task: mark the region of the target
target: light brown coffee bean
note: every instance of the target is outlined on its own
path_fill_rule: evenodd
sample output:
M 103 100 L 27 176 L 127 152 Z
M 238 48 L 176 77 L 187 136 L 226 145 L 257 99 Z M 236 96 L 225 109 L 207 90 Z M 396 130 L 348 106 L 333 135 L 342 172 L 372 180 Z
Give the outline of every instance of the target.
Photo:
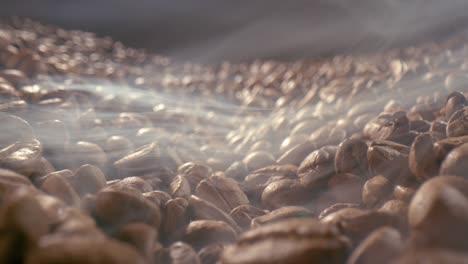
M 237 182 L 231 179 L 224 177 L 214 175 L 200 182 L 197 187 L 195 192 L 197 196 L 213 204 L 228 214 L 232 210 L 238 206 L 248 204 L 249 200 L 245 194 L 240 188 Z
M 380 175 L 369 179 L 364 185 L 362 192 L 362 200 L 367 207 L 371 208 L 377 205 L 383 201 L 389 196 L 393 186 L 388 179 Z
M 328 263 L 342 263 L 345 259 L 349 245 L 347 240 L 338 234 L 338 230 L 331 226 L 322 224 L 311 219 L 291 219 L 260 227 L 243 234 L 235 245 L 227 246 L 223 252 L 221 259 L 221 263 L 237 263 L 241 264 L 246 263 L 318 263 L 324 261 Z
M 351 173 L 359 176 L 363 178 L 367 178 L 368 174 L 368 170 L 367 151 L 368 147 L 365 141 L 357 139 L 347 139 L 340 144 L 336 153 L 335 158 L 335 170 L 339 173 Z
M 347 261 L 348 264 L 361 264 L 374 263 L 378 259 L 383 263 L 393 263 L 392 261 L 402 252 L 403 248 L 403 243 L 402 238 L 400 234 L 396 229 L 389 227 L 382 227 L 374 231 L 363 241 L 359 245 L 354 251 Z
M 440 167 L 440 175 L 454 175 L 459 176 L 468 177 L 468 165 L 467 161 L 468 157 L 468 143 L 466 143 L 452 150 L 446 157 L 442 163 Z
M 295 205 L 301 205 L 306 203 L 309 201 L 310 195 L 307 190 L 298 180 L 288 179 L 284 179 L 275 181 L 267 185 L 263 191 L 261 197 L 262 205 L 266 208 L 272 210 L 280 208 L 284 206 Z
M 81 196 L 88 194 L 96 194 L 100 190 L 106 186 L 106 178 L 102 171 L 98 167 L 91 165 L 87 164 L 80 167 L 73 176 L 69 177 L 74 187 Z
M 327 183 L 330 177 L 335 174 L 335 167 L 334 163 L 336 148 L 322 148 L 313 152 L 308 156 L 304 159 L 298 168 L 298 172 L 301 183 L 307 188 L 312 189 L 320 189 L 324 187 Z
M 189 217 L 187 210 L 188 206 L 189 206 L 188 201 L 183 198 L 179 197 L 178 198 L 172 199 L 166 202 L 164 206 L 162 224 L 161 231 L 164 241 L 174 241 L 182 238 L 183 232 L 182 227 L 188 223 Z
M 72 206 L 79 206 L 80 202 L 79 196 L 70 182 L 70 180 L 67 176 L 67 172 L 72 173 L 69 171 L 59 171 L 46 175 L 44 180 L 41 185 L 41 189 L 46 193 L 55 197 Z
M 183 240 L 187 243 L 191 245 L 195 250 L 199 250 L 204 247 L 214 244 L 227 244 L 235 242 L 237 235 L 235 230 L 230 226 L 224 222 L 220 221 L 206 220 L 196 220 L 198 221 L 193 221 L 186 227 Z
M 293 147 L 287 151 L 281 156 L 278 158 L 277 163 L 281 165 L 285 165 L 290 164 L 292 165 L 299 166 L 304 159 L 312 152 L 317 149 L 317 146 L 311 142 L 310 141 L 306 141 L 306 142 L 297 145 Z
M 275 165 L 276 162 L 274 156 L 267 152 L 261 151 L 256 151 L 246 156 L 243 161 L 247 167 L 249 171 L 253 171 L 259 169 L 272 165 Z
M 191 196 L 191 192 L 190 185 L 188 181 L 185 177 L 186 176 L 178 175 L 177 176 L 173 178 L 171 183 L 169 187 L 169 194 L 173 197 L 181 197 L 185 199 L 187 199 Z
M 310 210 L 304 207 L 296 206 L 285 206 L 278 209 L 272 211 L 264 215 L 259 216 L 254 218 L 251 223 L 251 227 L 254 228 L 268 224 L 281 221 L 285 219 L 292 218 L 308 218 L 312 219 L 314 213 Z
M 265 215 L 267 212 L 251 205 L 240 205 L 232 210 L 229 215 L 230 215 L 235 222 L 242 228 L 246 229 L 250 228 L 251 223 L 252 219 L 253 219 L 259 216 Z
M 450 118 L 447 123 L 446 132 L 447 137 L 458 137 L 466 135 L 468 135 L 468 121 L 466 121 L 468 113 L 468 108 L 464 108 L 455 112 Z

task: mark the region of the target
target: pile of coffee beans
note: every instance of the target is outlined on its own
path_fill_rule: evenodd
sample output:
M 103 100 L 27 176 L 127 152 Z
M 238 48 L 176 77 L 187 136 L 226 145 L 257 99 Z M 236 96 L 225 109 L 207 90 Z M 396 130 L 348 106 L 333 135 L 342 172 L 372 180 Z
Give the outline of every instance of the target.
M 53 263 L 99 264 L 104 263 L 240 264 L 263 263 L 468 263 L 468 128 L 468 34 L 463 33 L 441 42 L 385 51 L 374 54 L 347 55 L 296 62 L 260 61 L 211 65 L 175 62 L 165 57 L 126 47 L 118 42 L 81 31 L 68 31 L 29 20 L 14 18 L 0 24 L 0 263 L 48 264 Z

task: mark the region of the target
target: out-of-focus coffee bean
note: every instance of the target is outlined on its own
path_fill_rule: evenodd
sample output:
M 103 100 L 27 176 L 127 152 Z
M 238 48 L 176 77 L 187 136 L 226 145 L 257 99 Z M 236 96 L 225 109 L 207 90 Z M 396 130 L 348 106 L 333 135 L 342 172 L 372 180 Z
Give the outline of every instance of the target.
M 183 232 L 182 227 L 187 224 L 189 217 L 187 211 L 188 205 L 189 207 L 188 201 L 183 198 L 179 197 L 178 198 L 172 199 L 166 202 L 164 206 L 164 211 L 161 230 L 165 240 L 170 241 L 176 240 L 182 238 Z
M 380 175 L 369 179 L 364 185 L 362 192 L 362 201 L 367 207 L 371 208 L 382 202 L 386 198 L 389 196 L 393 186 L 388 179 Z
M 308 138 L 307 134 L 297 134 L 288 137 L 283 140 L 280 146 L 280 153 L 284 153 L 291 149 L 292 148 L 298 145 L 300 145 L 304 143 L 308 140 Z
M 142 256 L 145 256 L 148 261 L 151 261 L 152 256 L 151 255 L 154 245 L 155 241 L 157 241 L 157 233 L 155 229 L 145 224 L 141 223 L 131 223 L 124 226 L 118 230 L 115 236 L 119 241 L 125 242 L 135 247 Z
M 381 206 L 381 207 L 378 211 L 399 217 L 401 219 L 406 222 L 407 218 L 408 210 L 408 203 L 401 200 L 389 200 Z
M 351 239 L 354 243 L 358 243 L 364 239 L 370 233 L 379 227 L 388 226 L 399 228 L 401 224 L 396 217 L 385 213 L 363 210 L 355 208 L 345 208 L 328 215 L 320 220 L 324 223 L 336 224 L 340 226 L 344 234 Z
M 174 243 L 168 248 L 168 252 L 165 253 L 160 263 L 177 264 L 199 264 L 201 263 L 199 258 L 196 252 L 191 246 L 185 243 L 181 242 L 178 242 Z
M 349 243 L 346 239 L 339 235 L 338 231 L 333 226 L 325 225 L 311 219 L 291 219 L 260 227 L 243 234 L 235 245 L 227 246 L 223 252 L 221 259 L 221 263 L 237 263 L 241 264 L 246 263 L 316 263 L 320 262 L 335 263 L 342 263 L 345 259 L 349 247 Z M 263 250 L 266 248 L 282 249 L 280 250 Z
M 396 199 L 401 200 L 407 202 L 409 202 L 412 198 L 414 196 L 415 190 L 414 188 L 402 186 L 401 185 L 397 185 L 394 187 L 393 194 L 395 198 Z
M 178 168 L 178 173 L 185 176 L 189 183 L 191 188 L 194 192 L 197 186 L 201 181 L 210 177 L 213 172 L 211 168 L 203 164 L 190 162 L 182 165 Z
M 193 220 L 211 220 L 222 221 L 228 224 L 232 227 L 237 231 L 241 230 L 240 229 L 232 218 L 226 213 L 211 203 L 207 201 L 196 196 L 192 195 L 189 200 L 189 211 L 191 215 Z
M 465 263 L 467 258 L 468 258 L 468 254 L 458 251 L 453 251 L 448 249 L 442 248 L 422 248 L 424 249 L 411 250 L 407 250 L 402 256 L 398 258 L 392 263 L 407 264 L 412 264 L 435 263 L 446 263 L 461 264 Z
M 304 159 L 298 168 L 298 172 L 301 183 L 307 188 L 312 189 L 319 189 L 326 185 L 329 179 L 335 172 L 335 167 L 334 163 L 336 148 L 326 149 L 327 148 L 322 148 L 313 152 Z
M 365 141 L 357 139 L 347 139 L 340 144 L 336 153 L 335 158 L 335 170 L 339 173 L 350 173 L 366 178 L 368 173 L 367 151 L 368 147 Z
M 154 203 L 157 207 L 162 208 L 166 203 L 168 201 L 171 199 L 172 199 L 170 195 L 168 193 L 161 191 L 156 190 L 156 191 L 147 192 L 143 193 L 143 197 L 144 197 L 148 200 Z
M 276 163 L 274 156 L 267 152 L 261 151 L 256 151 L 246 156 L 243 161 L 247 167 L 249 171 L 253 171 L 262 168 L 272 165 Z
M 440 167 L 439 175 L 454 175 L 459 176 L 468 177 L 468 163 L 466 162 L 468 157 L 468 142 L 451 151 L 445 158 Z
M 265 140 L 260 140 L 262 141 L 258 141 L 252 145 L 249 151 L 251 152 L 260 151 L 271 152 L 273 151 L 273 147 L 271 143 L 270 142 Z
M 408 128 L 412 131 L 420 132 L 423 133 L 429 131 L 431 124 L 428 122 L 424 120 L 411 120 L 409 123 L 410 128 Z
M 48 194 L 60 199 L 69 205 L 74 206 L 78 206 L 80 202 L 79 195 L 75 190 L 67 177 L 67 171 L 62 171 L 63 173 L 59 172 L 49 174 L 44 177 L 45 179 L 41 185 L 41 189 Z
M 274 181 L 285 179 L 293 179 L 297 178 L 297 168 L 292 165 L 277 165 L 273 166 L 269 166 L 255 171 L 246 176 L 244 180 L 241 184 L 242 189 L 248 197 L 252 203 L 259 202 L 261 199 L 261 195 L 265 187 L 270 183 Z
M 349 208 L 359 208 L 360 206 L 359 204 L 345 203 L 337 203 L 323 210 L 318 217 L 319 221 L 320 220 L 329 215 L 330 214 L 331 214 L 342 209 Z
M 353 254 L 349 258 L 347 262 L 349 264 L 360 264 L 375 263 L 376 259 L 379 259 L 381 263 L 390 263 L 402 252 L 403 248 L 403 243 L 402 238 L 400 234 L 396 229 L 389 227 L 383 227 L 374 231 L 363 241 L 359 245 L 353 252 Z
M 267 224 L 281 221 L 285 219 L 292 218 L 311 218 L 315 215 L 312 211 L 304 207 L 296 206 L 285 206 L 278 209 L 272 211 L 264 215 L 259 216 L 254 218 L 251 223 L 251 227 L 254 228 Z
M 39 241 L 40 237 L 48 233 L 50 229 L 51 221 L 46 212 L 38 201 L 37 201 L 35 196 L 30 193 L 31 190 L 27 187 L 18 188 L 18 189 L 2 203 L 4 204 L 0 210 L 0 229 L 6 232 L 15 232 L 20 237 L 22 237 L 26 240 L 22 243 L 32 243 L 32 246 Z
M 0 165 L 2 168 L 9 169 L 26 176 L 32 176 L 40 169 L 42 160 L 42 148 L 39 141 L 33 140 L 28 143 L 24 143 L 18 142 L 11 145 L 1 150 L 0 151 Z
M 378 117 L 367 124 L 364 129 L 364 133 L 374 140 L 391 140 L 403 144 L 407 143 L 403 136 L 409 133 L 409 121 L 406 116 L 406 112 L 402 111 L 398 111 L 392 114 L 383 114 Z
M 72 177 L 70 177 L 72 183 L 78 193 L 82 196 L 88 194 L 94 194 L 106 186 L 106 178 L 102 171 L 98 167 L 91 165 L 87 164 L 80 167 Z
M 130 263 L 141 264 L 145 263 L 144 259 L 129 245 L 115 240 L 107 239 L 98 239 L 82 237 L 71 237 L 67 239 L 45 239 L 40 243 L 39 247 L 35 248 L 29 252 L 26 257 L 25 263 L 29 264 L 64 263 L 76 264 L 81 263 L 97 264 L 100 263 L 114 263 L 119 264 Z
M 187 243 L 191 245 L 196 251 L 211 244 L 226 244 L 235 242 L 237 236 L 236 231 L 226 223 L 221 221 L 205 220 L 199 220 L 197 221 L 193 221 L 186 227 L 184 236 L 183 240 Z
M 277 163 L 281 165 L 285 165 L 289 164 L 297 166 L 299 166 L 304 159 L 312 152 L 317 149 L 316 145 L 309 141 L 297 145 L 291 148 L 278 158 Z
M 121 180 L 118 180 L 115 184 L 111 185 L 112 189 L 121 190 L 125 191 L 126 190 L 130 190 L 132 189 L 142 193 L 151 192 L 153 189 L 151 185 L 140 177 L 128 177 Z
M 445 120 L 449 120 L 454 113 L 462 109 L 467 105 L 467 101 L 465 96 L 460 92 L 453 92 L 447 96 L 446 100 L 445 105 L 443 108 L 444 116 L 445 116 Z
M 80 141 L 74 144 L 70 144 L 67 148 L 67 156 L 66 158 L 72 162 L 74 168 L 78 168 L 84 164 L 88 164 L 96 166 L 100 168 L 104 168 L 107 162 L 107 157 L 101 147 L 96 144 L 88 142 Z
M 209 178 L 204 180 L 199 183 L 196 189 L 196 195 L 201 198 L 213 204 L 228 214 L 232 210 L 238 206 L 248 204 L 249 200 L 245 194 L 240 188 L 237 182 L 231 179 L 214 175 Z
M 411 147 L 409 158 L 409 166 L 413 174 L 421 181 L 430 178 L 434 176 L 438 173 L 440 163 L 438 159 L 437 155 L 433 148 L 433 138 L 428 134 L 421 134 L 416 138 Z
M 468 135 L 468 123 L 467 119 L 468 113 L 468 108 L 464 108 L 455 112 L 450 118 L 447 123 L 446 132 L 447 137 L 458 137 L 466 135 Z
M 219 260 L 224 248 L 224 245 L 220 244 L 212 244 L 212 245 L 202 248 L 198 253 L 198 255 L 202 264 L 214 264 L 218 263 L 218 259 Z
M 437 120 L 436 120 L 431 123 L 430 132 L 434 132 L 440 134 L 444 139 L 446 136 L 446 131 L 447 123 L 443 121 Z
M 420 237 L 424 245 L 446 247 L 457 249 L 466 249 L 468 245 L 465 238 L 460 230 L 464 230 L 468 221 L 468 200 L 465 192 L 459 191 L 462 189 L 466 190 L 467 186 L 466 180 L 453 180 L 450 178 L 440 177 L 437 177 L 425 182 L 417 191 L 410 204 L 408 214 L 408 220 L 415 236 Z M 451 186 L 450 182 L 460 181 L 457 187 Z
M 107 139 L 107 140 L 105 144 L 104 149 L 108 157 L 110 162 L 114 162 L 120 159 L 129 154 L 130 154 L 133 149 L 133 143 L 125 137 L 121 136 L 112 136 Z
M 244 162 L 239 161 L 237 161 L 233 163 L 226 169 L 225 174 L 226 177 L 232 178 L 238 181 L 242 181 L 248 173 L 248 171 L 247 167 Z
M 173 197 L 181 197 L 185 199 L 188 199 L 191 195 L 191 191 L 189 183 L 185 177 L 186 176 L 178 175 L 177 176 L 173 178 L 171 183 L 169 187 L 169 194 Z
M 284 180 L 275 181 L 267 185 L 263 191 L 261 198 L 263 206 L 268 209 L 275 209 L 279 208 L 283 206 L 294 205 L 301 205 L 307 203 L 309 197 L 308 191 L 302 186 L 298 180 L 288 179 L 282 179 Z
M 379 143 L 372 143 L 368 150 L 367 156 L 368 158 L 370 172 L 374 175 L 382 175 L 389 179 L 392 182 L 404 182 L 411 177 L 411 172 L 409 168 L 408 159 L 408 155 L 386 145 L 382 145 Z
M 240 205 L 232 210 L 229 215 L 230 215 L 235 222 L 242 228 L 246 229 L 250 228 L 251 223 L 252 219 L 266 214 L 266 211 L 260 209 L 250 205 Z
M 157 143 L 151 143 L 151 144 L 143 146 L 137 149 L 132 153 L 114 162 L 114 166 L 125 173 L 133 173 L 146 172 L 158 167 L 160 164 L 161 154 L 159 146 Z
M 113 227 L 139 221 L 147 224 L 157 229 L 158 229 L 161 223 L 161 213 L 159 209 L 140 194 L 108 189 L 105 189 L 96 194 L 96 200 L 95 211 L 94 213 L 98 222 L 105 227 Z

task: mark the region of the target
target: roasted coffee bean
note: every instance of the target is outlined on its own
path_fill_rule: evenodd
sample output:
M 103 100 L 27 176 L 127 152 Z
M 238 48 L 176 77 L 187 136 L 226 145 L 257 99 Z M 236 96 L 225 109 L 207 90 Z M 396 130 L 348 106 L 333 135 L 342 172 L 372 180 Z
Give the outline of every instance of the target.
M 383 263 L 393 263 L 392 261 L 402 252 L 403 248 L 403 243 L 402 238 L 398 230 L 388 227 L 383 227 L 374 231 L 363 241 L 359 245 L 354 251 L 352 255 L 348 259 L 347 263 L 352 264 L 359 264 L 374 263 L 378 258 Z
M 41 188 L 44 192 L 57 198 L 72 206 L 78 206 L 80 203 L 80 199 L 78 194 L 75 189 L 72 185 L 69 178 L 67 176 L 68 173 L 73 174 L 69 171 L 61 171 L 52 173 L 45 176 L 43 181 L 41 185 Z
M 181 242 L 176 242 L 171 245 L 163 255 L 162 259 L 159 263 L 178 264 L 199 264 L 201 263 L 199 258 L 196 252 L 191 246 L 185 243 Z
M 401 224 L 395 216 L 380 212 L 363 210 L 355 208 L 345 208 L 328 215 L 321 220 L 322 223 L 336 224 L 341 227 L 342 232 L 355 243 L 359 243 L 373 231 L 378 228 L 385 226 L 390 226 L 399 229 Z
M 252 219 L 266 214 L 266 211 L 260 209 L 250 205 L 241 205 L 231 210 L 230 215 L 235 222 L 242 228 L 246 229 L 250 228 L 251 223 Z
M 414 236 L 419 237 L 423 245 L 446 247 L 457 249 L 466 249 L 468 246 L 462 232 L 466 226 L 468 219 L 468 200 L 466 194 L 468 184 L 464 179 L 453 176 L 451 177 L 442 176 L 436 177 L 426 182 L 419 188 L 410 204 L 408 214 L 408 220 Z
M 80 167 L 73 176 L 70 177 L 71 182 L 77 191 L 81 196 L 88 194 L 94 194 L 106 186 L 106 178 L 102 171 L 98 167 L 91 165 L 87 164 Z
M 235 245 L 227 246 L 223 252 L 221 259 L 221 263 L 299 263 L 309 262 L 318 263 L 324 262 L 329 263 L 342 263 L 345 259 L 349 245 L 347 240 L 339 235 L 338 230 L 331 226 L 325 225 L 310 219 L 291 219 L 261 227 L 243 234 Z M 278 250 L 263 250 L 266 248 L 274 248 Z
M 454 175 L 459 176 L 468 177 L 468 164 L 466 160 L 468 156 L 468 142 L 451 151 L 445 158 L 440 167 L 440 175 Z
M 394 198 L 400 200 L 407 202 L 409 202 L 412 198 L 415 192 L 414 188 L 402 186 L 400 185 L 396 185 L 394 188 L 393 193 Z
M 190 185 L 188 181 L 185 177 L 186 176 L 178 175 L 177 176 L 173 178 L 171 183 L 169 187 L 169 194 L 173 197 L 181 197 L 185 199 L 188 199 L 191 195 L 191 190 Z
M 247 205 L 249 202 L 248 198 L 240 188 L 236 181 L 228 178 L 214 175 L 209 178 L 204 180 L 199 183 L 196 189 L 196 195 L 201 198 L 207 201 L 212 203 L 220 209 L 228 213 L 232 210 L 238 206 L 243 205 Z
M 96 194 L 95 216 L 98 222 L 105 227 L 117 227 L 126 224 L 139 221 L 147 224 L 157 229 L 158 229 L 161 223 L 161 213 L 159 209 L 140 194 L 136 192 L 131 193 L 117 190 L 105 189 Z
M 71 237 L 67 239 L 44 239 L 39 246 L 27 254 L 25 262 L 29 264 L 64 263 L 69 263 L 73 264 L 84 263 L 96 264 L 101 263 L 114 263 L 118 264 L 129 263 L 141 264 L 145 263 L 144 259 L 129 245 L 115 240 L 107 239 L 98 239 L 82 237 Z
M 253 171 L 267 166 L 274 165 L 276 162 L 274 158 L 274 156 L 267 152 L 261 151 L 256 151 L 246 156 L 243 161 L 247 167 L 248 171 Z
M 468 123 L 467 118 L 468 112 L 468 108 L 463 108 L 454 113 L 450 118 L 447 123 L 446 132 L 447 137 L 458 137 L 466 135 L 468 135 Z
M 67 157 L 72 163 L 72 168 L 78 168 L 83 165 L 88 164 L 96 166 L 100 168 L 104 168 L 107 162 L 107 157 L 103 150 L 99 145 L 93 143 L 82 141 L 80 141 L 74 144 L 70 144 L 67 148 L 66 153 L 67 153 Z
M 462 109 L 467 105 L 467 101 L 465 96 L 460 92 L 453 92 L 447 96 L 445 104 L 443 111 L 445 115 L 445 120 L 449 120 L 454 113 Z
M 324 217 L 337 211 L 346 208 L 359 208 L 360 206 L 359 204 L 345 203 L 337 203 L 323 210 L 318 217 L 319 220 L 323 219 Z
M 409 132 L 409 121 L 406 116 L 406 112 L 402 111 L 398 111 L 392 114 L 382 114 L 377 118 L 373 120 L 366 125 L 364 129 L 364 133 L 374 140 L 391 140 L 403 144 L 407 143 L 405 137 Z
M 315 215 L 312 211 L 306 208 L 298 206 L 285 206 L 278 209 L 272 211 L 264 215 L 259 216 L 253 219 L 252 218 L 251 227 L 253 228 L 261 226 L 267 224 L 281 221 L 282 220 L 290 218 L 311 218 Z
M 42 147 L 39 141 L 33 140 L 26 143 L 18 142 L 8 146 L 5 148 L 0 150 L 0 167 L 11 170 L 24 175 L 31 177 L 35 175 L 37 171 L 41 170 Z
M 390 215 L 393 215 L 401 219 L 402 219 L 402 221 L 406 222 L 408 213 L 408 203 L 400 200 L 389 200 L 385 203 L 384 203 L 378 211 L 381 212 L 386 213 Z
M 212 244 L 226 244 L 235 242 L 237 236 L 236 231 L 226 223 L 221 221 L 205 220 L 199 220 L 197 221 L 193 221 L 186 227 L 183 240 L 187 243 L 191 245 L 195 250 L 199 250 L 202 248 Z
M 197 186 L 201 181 L 210 177 L 213 172 L 211 168 L 203 164 L 190 162 L 182 165 L 178 168 L 178 173 L 185 175 L 185 176 L 189 183 L 192 190 L 195 191 L 195 190 Z
M 113 163 L 116 168 L 124 173 L 138 173 L 145 172 L 149 171 L 158 167 L 161 157 L 160 149 L 158 143 L 151 143 L 151 144 L 143 146 L 137 149 L 132 153 Z
M 309 141 L 297 145 L 293 147 L 278 158 L 277 163 L 281 165 L 285 165 L 289 164 L 297 166 L 299 166 L 304 159 L 313 151 L 317 149 L 316 145 Z
M 226 169 L 225 174 L 226 177 L 232 178 L 238 181 L 242 181 L 248 173 L 248 171 L 247 167 L 244 162 L 239 161 L 237 161 L 233 163 Z
M 389 196 L 393 186 L 388 179 L 380 175 L 369 179 L 364 185 L 362 192 L 362 201 L 367 207 L 371 208 L 382 202 L 386 198 Z
M 307 203 L 310 195 L 306 189 L 298 180 L 288 179 L 281 180 L 275 181 L 267 185 L 263 191 L 261 198 L 262 204 L 265 208 L 273 210 L 284 206 L 295 205 L 301 205 Z
M 241 230 L 240 229 L 231 217 L 226 213 L 211 203 L 207 201 L 196 196 L 192 195 L 189 200 L 189 209 L 192 219 L 201 220 L 213 220 L 222 221 L 228 224 L 232 227 L 237 231 Z
M 322 148 L 313 152 L 308 156 L 304 159 L 298 168 L 298 172 L 300 179 L 301 183 L 307 188 L 312 189 L 319 189 L 326 185 L 330 177 L 335 174 L 335 167 L 334 163 L 336 148 Z
M 168 201 L 173 198 L 167 193 L 162 191 L 152 191 L 150 192 L 143 193 L 143 197 L 152 202 L 158 207 L 162 208 L 166 203 Z
M 421 181 L 423 181 L 434 176 L 438 173 L 439 167 L 440 166 L 437 155 L 433 147 L 434 139 L 428 134 L 421 134 L 416 138 L 411 147 L 409 158 L 409 166 L 412 173 Z
M 373 142 L 369 148 L 367 154 L 369 165 L 370 172 L 374 175 L 382 175 L 389 179 L 392 182 L 406 182 L 411 176 L 411 172 L 409 168 L 408 155 L 404 152 L 397 150 L 391 146 L 384 144 Z
M 189 217 L 187 210 L 189 205 L 188 201 L 180 197 L 173 199 L 166 202 L 164 206 L 164 211 L 161 230 L 165 241 L 173 241 L 182 238 L 183 232 L 182 227 L 187 224 Z
M 156 230 L 152 227 L 148 225 L 141 223 L 131 223 L 124 226 L 118 230 L 115 236 L 119 241 L 125 242 L 131 245 L 143 256 L 149 261 L 153 260 L 152 259 L 152 249 L 153 251 L 155 241 L 157 241 L 157 234 Z
M 212 245 L 202 248 L 198 253 L 198 255 L 202 264 L 216 264 L 220 258 L 224 248 L 224 245 L 218 244 L 212 244 Z
M 151 192 L 153 189 L 151 185 L 140 177 L 128 177 L 126 178 L 118 181 L 111 185 L 107 184 L 113 189 L 126 191 L 124 190 L 135 190 L 142 193 Z
M 309 139 L 308 138 L 307 134 L 295 134 L 284 139 L 281 144 L 279 149 L 280 153 L 285 153 L 289 150 L 298 145 L 300 145 L 307 141 Z
M 105 144 L 104 149 L 108 157 L 110 162 L 114 162 L 118 160 L 131 153 L 133 149 L 133 144 L 130 140 L 125 137 L 121 136 L 112 136 L 107 139 Z
M 365 141 L 357 139 L 347 139 L 340 144 L 336 153 L 335 158 L 335 170 L 339 173 L 350 173 L 366 178 L 368 174 L 368 170 L 367 151 L 368 147 Z
M 326 192 L 326 194 L 332 197 L 336 202 L 340 202 L 361 203 L 362 199 L 361 198 L 363 184 L 361 178 L 353 174 L 347 173 L 339 173 L 341 174 L 336 174 L 331 177 L 328 181 L 328 189 Z
M 468 254 L 462 252 L 441 248 L 425 248 L 421 249 L 406 250 L 406 252 L 393 263 L 410 264 L 436 263 L 448 263 L 461 264 L 465 263 L 467 258 L 468 258 Z

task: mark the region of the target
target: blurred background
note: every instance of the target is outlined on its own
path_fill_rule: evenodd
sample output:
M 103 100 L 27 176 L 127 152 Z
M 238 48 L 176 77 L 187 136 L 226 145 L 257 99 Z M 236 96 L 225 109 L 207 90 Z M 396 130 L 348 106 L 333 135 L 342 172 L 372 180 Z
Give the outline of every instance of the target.
M 101 35 L 108 35 L 130 46 L 144 48 L 179 59 L 207 62 L 225 60 L 249 60 L 257 58 L 290 59 L 328 55 L 340 52 L 360 52 L 386 48 L 440 38 L 465 28 L 468 21 L 468 0 L 352 0 L 248 0 L 193 0 L 189 1 L 173 0 L 0 0 L 0 14 L 2 18 L 12 16 L 28 17 L 70 29 L 77 29 L 95 32 Z

